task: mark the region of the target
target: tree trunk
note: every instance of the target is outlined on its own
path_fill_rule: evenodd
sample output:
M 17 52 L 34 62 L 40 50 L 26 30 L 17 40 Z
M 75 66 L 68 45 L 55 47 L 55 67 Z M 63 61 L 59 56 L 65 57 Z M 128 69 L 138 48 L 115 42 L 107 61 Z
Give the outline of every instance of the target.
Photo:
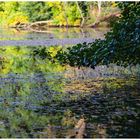
M 77 0 L 76 2 L 77 6 L 81 16 L 82 20 L 80 27 L 83 27 L 85 20 L 84 16 L 83 15 L 82 10 L 81 10 L 79 5 Z
M 95 21 L 93 25 L 97 25 L 95 24 L 99 22 L 99 20 L 101 13 L 101 1 L 97 1 L 98 11 L 98 13 Z
M 98 16 L 96 17 L 100 17 L 101 11 L 101 1 L 98 1 Z
M 96 27 L 97 26 L 102 22 L 106 21 L 106 22 L 110 20 L 111 18 L 118 17 L 120 16 L 120 12 L 116 12 L 118 13 L 114 13 L 106 16 L 99 20 L 98 20 L 92 24 L 87 27 Z
M 65 1 L 66 2 L 62 2 L 61 5 L 64 13 L 64 17 L 66 22 L 66 26 L 68 29 L 68 21 L 66 12 L 66 8 L 67 2 Z

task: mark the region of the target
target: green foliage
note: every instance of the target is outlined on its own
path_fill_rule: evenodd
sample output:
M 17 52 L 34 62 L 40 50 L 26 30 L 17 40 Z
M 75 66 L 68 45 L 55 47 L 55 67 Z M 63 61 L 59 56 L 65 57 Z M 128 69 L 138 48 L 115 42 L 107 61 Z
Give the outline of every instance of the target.
M 140 56 L 139 58 L 140 50 L 140 19 L 139 21 L 140 15 L 140 3 L 138 2 L 123 2 L 118 4 L 122 11 L 122 16 L 114 25 L 110 32 L 107 33 L 104 40 L 99 39 L 92 43 L 87 44 L 85 43 L 76 45 L 71 48 L 68 48 L 68 51 L 62 52 L 64 51 L 60 51 L 57 55 L 57 59 L 64 63 L 68 63 L 72 66 L 89 66 L 93 68 L 98 64 L 104 64 L 108 65 L 110 63 L 115 63 L 119 65 L 123 65 L 125 66 L 140 63 Z
M 79 12 L 77 8 L 77 6 L 74 2 L 70 2 L 68 3 L 67 1 L 66 12 L 69 26 L 70 25 L 80 25 L 81 17 Z
M 83 2 L 82 1 L 78 2 L 78 3 L 81 9 L 83 14 L 84 14 L 84 17 L 87 17 L 88 13 L 89 2 Z
M 20 3 L 18 2 L 0 2 L 0 25 L 3 26 L 9 26 L 14 25 L 19 22 L 26 23 L 24 22 L 28 22 L 28 17 L 24 14 L 26 13 L 21 12 L 20 9 Z
M 79 26 L 82 20 L 82 18 L 79 9 L 81 10 L 82 14 L 86 20 L 85 19 L 85 24 L 88 24 L 90 20 L 91 24 L 92 23 L 96 20 L 97 16 L 98 9 L 97 2 L 83 2 L 85 1 L 78 2 L 79 7 L 79 8 L 78 9 L 76 2 L 63 2 L 59 1 L 55 2 L 45 2 L 39 1 L 41 2 L 0 2 L 0 24 L 3 25 L 15 25 L 15 24 L 20 22 L 21 23 L 30 21 L 31 22 L 46 20 L 50 20 L 54 21 L 50 24 L 58 26 L 64 26 L 68 24 L 68 25 L 73 26 Z M 103 3 L 101 18 L 102 17 L 112 12 L 112 9 L 114 9 L 114 6 L 110 5 L 114 2 L 106 2 L 106 5 L 103 1 L 102 3 Z M 94 11 L 95 13 L 92 12 Z
M 44 2 L 24 2 L 20 7 L 21 11 L 25 13 L 29 18 L 29 19 L 31 22 L 44 20 L 48 20 L 50 19 L 52 15 L 49 11 L 50 11 L 50 7 L 48 7 L 48 5 Z

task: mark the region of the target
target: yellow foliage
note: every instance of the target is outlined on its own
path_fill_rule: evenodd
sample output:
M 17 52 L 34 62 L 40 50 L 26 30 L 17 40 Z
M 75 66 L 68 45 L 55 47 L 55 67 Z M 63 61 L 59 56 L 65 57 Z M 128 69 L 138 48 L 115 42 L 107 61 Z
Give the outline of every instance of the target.
M 64 17 L 64 15 L 65 14 L 61 13 L 59 15 L 55 17 L 55 20 L 58 21 L 60 26 L 65 25 L 66 25 L 66 21 Z
M 0 25 L 3 26 L 3 22 L 6 17 L 6 15 L 2 12 L 0 12 Z
M 112 2 L 112 7 L 116 7 L 117 5 L 117 3 L 116 2 Z
M 62 2 L 60 1 L 54 1 L 56 2 L 52 1 L 54 2 L 47 2 L 47 5 L 50 7 L 54 7 L 54 6 L 58 8 L 59 9 L 61 9 L 62 8 L 60 3 Z
M 48 51 L 50 52 L 52 57 L 55 57 L 57 53 L 62 47 L 60 46 L 56 47 L 58 48 L 54 47 L 50 47 Z
M 10 46 L 6 48 L 5 53 L 7 55 L 10 57 L 16 56 L 14 57 L 21 56 L 22 56 L 28 53 L 26 49 L 24 49 L 24 48 L 19 50 L 15 48 L 13 48 Z
M 4 65 L 3 64 L 3 69 L 0 69 L 0 73 L 5 74 L 9 73 L 10 70 L 12 66 L 13 62 L 13 60 L 7 59 L 6 58 Z
M 78 19 L 74 22 L 74 26 L 79 26 L 81 22 L 81 21 L 82 20 Z
M 19 12 L 20 13 L 17 13 L 10 17 L 7 22 L 8 24 L 8 26 L 13 26 L 17 24 L 18 23 L 28 23 L 28 17 Z

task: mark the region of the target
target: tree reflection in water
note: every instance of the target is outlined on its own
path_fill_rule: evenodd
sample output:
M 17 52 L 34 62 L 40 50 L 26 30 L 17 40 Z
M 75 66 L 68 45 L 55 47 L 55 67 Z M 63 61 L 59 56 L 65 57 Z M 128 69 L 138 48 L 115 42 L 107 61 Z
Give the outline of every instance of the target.
M 140 102 L 139 87 L 139 66 L 131 68 L 125 68 L 112 65 L 108 68 L 105 66 L 100 66 L 93 70 L 89 68 L 81 68 L 83 69 L 72 68 L 68 66 L 61 66 L 55 59 L 56 52 L 63 46 L 52 46 L 47 48 L 42 46 L 37 47 L 23 46 L 6 46 L 0 49 L 0 125 L 0 138 L 51 138 L 58 137 L 64 138 L 75 133 L 74 128 L 75 125 L 81 117 L 85 118 L 86 126 L 86 136 L 89 138 L 112 137 L 140 137 L 139 133 L 140 129 L 138 125 L 140 119 L 139 100 Z

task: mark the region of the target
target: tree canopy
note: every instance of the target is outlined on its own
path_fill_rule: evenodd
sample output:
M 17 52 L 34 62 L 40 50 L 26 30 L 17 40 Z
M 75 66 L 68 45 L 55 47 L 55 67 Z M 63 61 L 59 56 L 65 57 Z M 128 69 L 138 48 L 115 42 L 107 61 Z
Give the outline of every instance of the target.
M 73 26 L 78 26 L 93 23 L 97 20 L 98 16 L 97 16 L 99 11 L 99 7 L 102 7 L 102 12 L 100 13 L 100 17 L 102 17 L 109 13 L 114 12 L 115 3 L 113 2 L 104 2 L 100 5 L 96 2 L 89 2 L 85 1 L 79 2 L 80 1 L 70 2 L 66 1 L 66 2 L 57 1 L 53 2 L 37 1 L 39 2 L 0 2 L 0 24 L 5 26 L 8 25 L 8 26 L 13 25 L 19 22 L 24 23 L 28 22 L 32 22 L 45 20 L 53 20 L 53 24 L 59 26 L 64 26 L 68 24 L 68 25 Z

